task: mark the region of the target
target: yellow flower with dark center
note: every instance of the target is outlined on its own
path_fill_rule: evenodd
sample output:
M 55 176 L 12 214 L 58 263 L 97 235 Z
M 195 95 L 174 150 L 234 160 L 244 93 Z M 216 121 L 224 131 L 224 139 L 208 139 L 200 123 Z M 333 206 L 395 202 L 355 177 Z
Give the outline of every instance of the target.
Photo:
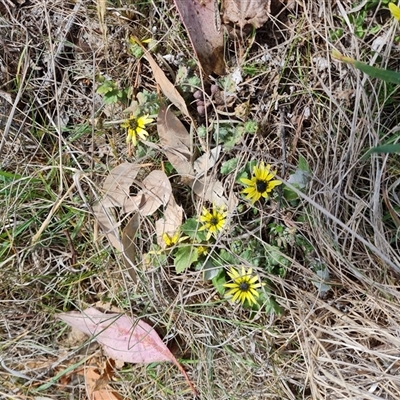
M 208 254 L 208 247 L 200 245 L 201 246 L 197 246 L 196 249 L 199 256 L 206 255 Z
M 226 222 L 226 218 L 227 214 L 222 207 L 217 207 L 213 206 L 212 212 L 208 211 L 205 207 L 203 207 L 202 214 L 199 219 L 200 222 L 203 223 L 203 226 L 199 228 L 200 231 L 207 230 L 207 234 L 206 239 L 209 240 L 212 235 L 216 236 L 223 228 Z
M 181 238 L 181 232 L 179 228 L 172 236 L 165 232 L 163 233 L 162 238 L 166 246 L 166 248 L 169 248 L 175 246 L 175 245 L 184 241 L 190 237 L 186 236 L 182 236 Z
M 240 182 L 247 186 L 246 188 L 241 191 L 253 204 L 262 197 L 268 200 L 269 194 L 274 188 L 282 183 L 281 181 L 272 179 L 275 177 L 275 172 L 271 172 L 271 165 L 269 164 L 265 165 L 263 161 L 258 165 L 254 166 L 253 171 L 253 175 L 251 179 L 243 178 L 240 179 Z
M 249 268 L 247 272 L 243 266 L 240 272 L 231 266 L 230 272 L 228 272 L 229 277 L 231 278 L 233 282 L 224 284 L 224 287 L 229 288 L 228 292 L 225 294 L 228 296 L 232 296 L 232 301 L 238 301 L 243 304 L 247 301 L 250 305 L 257 304 L 257 300 L 255 299 L 259 297 L 259 292 L 256 290 L 259 289 L 266 284 L 264 283 L 257 283 L 258 279 L 256 275 L 252 276 L 252 268 Z
M 171 247 L 179 243 L 180 235 L 180 231 L 178 230 L 174 235 L 170 236 L 169 234 L 164 232 L 162 236 L 164 242 L 166 246 L 167 247 Z
M 148 118 L 148 115 L 137 118 L 133 115 L 120 125 L 123 128 L 127 128 L 128 132 L 126 141 L 128 143 L 132 142 L 133 146 L 136 146 L 138 141 L 138 137 L 144 141 L 148 135 L 148 132 L 144 129 L 148 123 L 154 122 L 152 118 Z
M 393 3 L 389 3 L 388 6 L 391 13 L 393 17 L 400 21 L 400 8 Z

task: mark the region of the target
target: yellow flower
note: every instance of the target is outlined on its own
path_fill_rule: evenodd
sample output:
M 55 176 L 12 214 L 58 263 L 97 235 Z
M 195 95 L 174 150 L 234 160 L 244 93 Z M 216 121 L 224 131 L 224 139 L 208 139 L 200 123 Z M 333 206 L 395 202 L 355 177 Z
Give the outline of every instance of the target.
M 389 3 L 388 6 L 391 13 L 393 17 L 400 21 L 400 8 L 393 3 Z
M 198 220 L 204 224 L 199 230 L 208 230 L 206 238 L 208 241 L 212 235 L 217 235 L 223 228 L 225 224 L 226 220 L 227 213 L 224 211 L 223 207 L 217 207 L 213 206 L 212 212 L 208 211 L 205 207 L 203 207 L 202 214 Z
M 257 290 L 266 284 L 264 283 L 255 283 L 259 280 L 257 276 L 252 276 L 252 268 L 249 268 L 247 272 L 243 266 L 240 274 L 235 268 L 231 267 L 230 272 L 228 272 L 229 277 L 232 279 L 233 283 L 227 283 L 223 286 L 231 289 L 225 294 L 228 296 L 232 296 L 232 301 L 240 301 L 243 305 L 247 301 L 250 305 L 257 304 L 257 300 L 255 299 L 259 297 L 259 293 Z
M 274 188 L 282 183 L 281 181 L 277 180 L 273 180 L 275 173 L 270 171 L 271 167 L 270 164 L 264 165 L 264 162 L 262 162 L 253 168 L 253 175 L 251 179 L 243 178 L 239 181 L 248 187 L 242 190 L 242 193 L 246 194 L 246 198 L 248 198 L 253 204 L 262 197 L 268 200 L 268 195 Z
M 145 140 L 149 133 L 144 129 L 148 123 L 154 122 L 152 118 L 148 118 L 148 115 L 137 118 L 133 115 L 123 123 L 121 125 L 122 128 L 127 128 L 128 130 L 127 139 L 127 143 L 131 142 L 136 147 L 138 140 L 137 135 L 140 139 Z
M 200 245 L 201 246 L 197 246 L 196 249 L 199 256 L 206 255 L 208 254 L 208 247 Z
M 130 36 L 129 41 L 132 45 L 136 44 L 140 44 L 139 45 L 143 43 L 147 43 L 146 44 L 151 42 L 152 40 L 151 38 L 147 39 L 144 39 L 140 40 L 137 38 L 133 36 Z
M 165 232 L 163 233 L 162 238 L 167 248 L 170 247 L 171 247 L 179 243 L 180 243 L 188 238 L 188 236 L 180 237 L 181 233 L 179 229 L 175 232 L 175 234 L 171 236 L 167 233 Z

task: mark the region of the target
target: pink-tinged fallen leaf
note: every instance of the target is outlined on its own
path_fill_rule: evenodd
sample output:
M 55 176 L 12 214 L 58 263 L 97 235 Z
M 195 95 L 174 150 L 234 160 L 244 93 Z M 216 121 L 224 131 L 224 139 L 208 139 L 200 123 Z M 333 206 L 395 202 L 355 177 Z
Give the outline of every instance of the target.
M 193 47 L 204 71 L 207 76 L 213 73 L 220 75 L 225 75 L 224 46 L 224 41 L 219 12 L 218 5 L 216 0 L 174 0 L 178 11 L 185 27 L 187 31 Z
M 58 317 L 69 325 L 80 330 L 88 335 L 93 336 L 96 341 L 102 345 L 106 354 L 116 360 L 133 363 L 147 363 L 168 361 L 176 365 L 183 374 L 192 390 L 196 395 L 197 392 L 182 366 L 179 363 L 151 326 L 140 320 L 134 322 L 128 317 L 124 315 L 112 313 L 108 314 L 100 311 L 93 307 L 80 312 L 73 311 L 66 313 L 61 313 Z

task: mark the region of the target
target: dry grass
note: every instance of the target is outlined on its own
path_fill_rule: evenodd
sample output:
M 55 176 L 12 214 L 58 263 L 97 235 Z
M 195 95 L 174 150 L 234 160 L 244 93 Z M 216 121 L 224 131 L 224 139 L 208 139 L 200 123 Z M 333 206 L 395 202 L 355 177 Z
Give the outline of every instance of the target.
M 387 202 L 398 208 L 398 158 L 376 154 L 363 160 L 366 149 L 398 135 L 396 93 L 388 93 L 386 87 L 331 59 L 333 46 L 346 55 L 368 61 L 373 55 L 371 48 L 376 35 L 368 35 L 362 40 L 351 34 L 350 2 L 336 8 L 328 1 L 313 2 L 297 1 L 268 22 L 265 29 L 258 32 L 245 65 L 251 65 L 262 56 L 268 56 L 258 75 L 244 83 L 237 104 L 250 100 L 250 117 L 260 122 L 260 134 L 246 138 L 223 158 L 239 157 L 243 167 L 248 160 L 262 159 L 275 165 L 284 180 L 295 170 L 300 155 L 307 159 L 313 175 L 309 187 L 295 206 L 273 203 L 258 210 L 261 221 L 278 222 L 294 229 L 314 250 L 306 255 L 302 247 L 290 246 L 285 254 L 291 262 L 285 277 L 270 276 L 283 315 L 259 312 L 251 317 L 250 312 L 221 298 L 210 283 L 202 281 L 199 272 L 189 270 L 177 276 L 171 268 L 149 268 L 141 272 L 138 284 L 132 283 L 120 256 L 96 230 L 90 208 L 108 171 L 123 161 L 157 164 L 163 155 L 154 151 L 143 151 L 138 160 L 127 154 L 125 135 L 117 125 L 111 127 L 98 122 L 121 119 L 123 106 L 105 106 L 96 91 L 96 75 L 109 76 L 122 87 L 153 91 L 157 88 L 147 63 L 134 60 L 125 49 L 129 34 L 157 39 L 159 55 L 182 53 L 185 60 L 194 56 L 173 4 L 164 0 L 110 3 L 106 14 L 107 36 L 104 41 L 95 4 L 87 1 L 10 2 L 0 1 L 0 82 L 0 348 L 0 397 L 7 399 L 32 399 L 39 395 L 60 399 L 85 399 L 85 384 L 77 371 L 82 360 L 99 365 L 104 357 L 96 346 L 81 346 L 72 340 L 65 325 L 55 319 L 57 312 L 81 309 L 100 301 L 113 304 L 133 316 L 140 316 L 151 322 L 174 348 L 203 399 L 400 399 L 400 312 L 398 230 L 388 210 Z M 149 366 L 127 365 L 115 372 L 114 388 L 128 399 L 187 399 L 192 397 L 185 382 L 174 366 L 164 363 Z M 317 278 L 311 267 L 317 259 L 328 267 L 332 289 L 322 297 L 312 281 Z M 142 223 L 139 245 L 144 252 L 154 238 L 154 221 L 148 217 Z M 386 14 L 370 15 L 371 24 L 378 18 L 385 27 L 378 35 L 388 32 L 395 38 L 394 24 Z M 229 66 L 235 66 L 238 44 L 229 41 L 227 55 Z M 387 46 L 379 54 L 397 68 L 396 51 Z M 328 41 L 332 31 L 340 26 L 342 17 L 344 36 L 336 41 Z M 244 227 L 253 227 L 251 219 L 234 215 L 232 221 Z M 252 237 L 265 243 L 262 227 Z M 177 72 L 175 66 L 160 65 L 168 74 Z M 82 174 L 80 194 L 76 181 L 78 171 Z M 226 179 L 226 192 L 232 189 L 232 180 Z M 230 233 L 220 244 L 226 247 Z

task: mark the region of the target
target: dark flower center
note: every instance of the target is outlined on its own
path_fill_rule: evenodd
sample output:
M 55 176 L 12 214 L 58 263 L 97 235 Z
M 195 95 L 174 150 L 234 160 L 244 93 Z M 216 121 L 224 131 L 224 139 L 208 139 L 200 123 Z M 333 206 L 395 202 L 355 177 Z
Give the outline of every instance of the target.
M 214 216 L 214 217 L 211 218 L 209 223 L 211 224 L 209 225 L 216 226 L 219 224 L 219 218 Z
M 243 292 L 247 292 L 249 290 L 250 286 L 247 282 L 241 282 L 239 285 L 239 290 Z
M 138 126 L 137 121 L 134 119 L 130 119 L 129 122 L 129 128 L 133 130 L 136 130 Z
M 262 193 L 264 193 L 266 191 L 267 187 L 267 182 L 266 182 L 262 180 L 257 180 L 256 183 L 256 188 L 257 192 Z

